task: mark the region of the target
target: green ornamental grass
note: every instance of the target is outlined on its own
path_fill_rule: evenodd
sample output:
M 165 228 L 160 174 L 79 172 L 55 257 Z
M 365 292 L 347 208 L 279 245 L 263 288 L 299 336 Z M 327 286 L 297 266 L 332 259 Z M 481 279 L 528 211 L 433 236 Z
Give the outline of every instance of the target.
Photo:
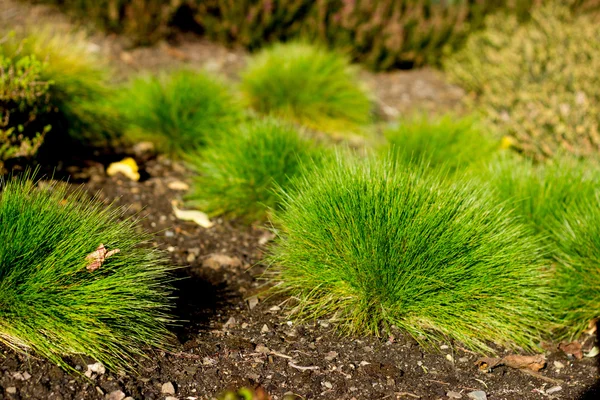
M 207 140 L 220 135 L 238 123 L 243 116 L 241 107 L 227 86 L 218 78 L 202 71 L 180 70 L 171 73 L 134 79 L 120 97 L 119 107 L 131 128 L 130 134 L 132 140 L 149 140 L 155 143 L 161 151 L 173 154 L 179 154 L 205 145 Z
M 250 106 L 259 112 L 283 117 L 320 131 L 346 132 L 368 124 L 371 120 L 371 103 L 366 92 L 359 83 L 357 73 L 345 57 L 322 48 L 300 43 L 274 44 L 252 57 L 247 68 L 242 75 L 242 90 Z
M 148 235 L 139 232 L 133 219 L 121 220 L 122 211 L 104 206 L 85 197 L 83 192 L 79 191 L 67 196 L 66 189 L 60 186 L 40 187 L 28 180 L 21 178 L 0 182 L 0 341 L 17 351 L 36 353 L 67 369 L 72 368 L 63 358 L 72 355 L 87 355 L 111 368 L 127 369 L 135 365 L 135 357 L 141 354 L 144 346 L 164 347 L 171 338 L 166 326 L 172 321 L 169 315 L 171 308 L 170 269 L 161 253 L 147 246 Z
M 564 328 L 557 332 L 557 337 L 569 340 L 574 340 L 587 328 L 589 323 L 600 316 L 600 191 L 596 191 L 595 197 L 585 202 L 578 202 L 562 212 L 551 230 L 557 249 L 555 253 L 556 270 L 552 285 L 558 295 L 553 305 L 559 321 L 563 324 Z
M 275 289 L 291 295 L 296 301 L 292 312 L 303 318 L 331 318 L 347 333 L 379 333 L 394 325 L 421 342 L 428 338 L 444 338 L 457 341 L 476 351 L 491 352 L 489 341 L 511 347 L 520 346 L 528 350 L 537 346 L 540 331 L 549 317 L 546 308 L 549 297 L 541 251 L 527 226 L 518 223 L 508 209 L 493 204 L 488 191 L 466 178 L 457 178 L 452 184 L 438 173 L 425 173 L 425 167 L 407 169 L 391 160 L 355 160 L 338 156 L 333 164 L 300 178 L 293 187 L 281 194 L 284 207 L 274 220 L 280 231 L 269 257 L 273 279 L 279 282 Z
M 303 137 L 293 125 L 270 118 L 262 120 L 257 119 L 241 125 L 231 131 L 230 135 L 212 143 L 200 152 L 188 157 L 189 163 L 195 174 L 191 191 L 187 198 L 192 205 L 212 215 L 224 214 L 230 217 L 239 217 L 249 222 L 266 219 L 268 210 L 278 206 L 275 186 L 286 187 L 293 178 L 298 175 L 309 160 L 321 158 L 323 150 L 310 140 Z
M 489 160 L 500 146 L 485 132 L 473 117 L 460 117 L 447 114 L 440 117 L 429 117 L 422 115 L 401 120 L 384 132 L 388 144 L 382 149 L 386 154 L 391 146 L 396 161 L 413 166 L 426 160 L 431 167 L 443 166 L 451 171 L 461 170 L 469 166 L 480 165 Z

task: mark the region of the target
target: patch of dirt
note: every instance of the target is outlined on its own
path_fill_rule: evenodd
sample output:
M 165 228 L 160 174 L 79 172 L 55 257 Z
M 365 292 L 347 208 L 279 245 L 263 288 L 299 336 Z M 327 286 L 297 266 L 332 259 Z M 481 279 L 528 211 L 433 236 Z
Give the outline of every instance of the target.
M 170 201 L 180 199 L 183 192 L 168 188 L 173 181 L 185 181 L 188 174 L 184 167 L 167 159 L 139 162 L 146 178 L 140 182 L 130 181 L 121 176 L 107 177 L 103 163 L 89 162 L 84 168 L 68 167 L 69 171 L 83 181 L 85 190 L 106 202 L 129 207 L 128 213 L 143 216 L 142 225 L 154 234 L 156 244 L 168 252 L 173 263 L 182 267 L 177 314 L 182 321 L 174 330 L 178 339 L 170 353 L 148 349 L 147 358 L 141 360 L 137 375 L 127 375 L 111 372 L 89 379 L 64 372 L 50 363 L 0 347 L 0 400 L 27 399 L 111 399 L 110 394 L 119 391 L 136 399 L 164 399 L 169 395 L 161 392 L 164 383 L 172 383 L 177 399 L 208 399 L 227 387 L 261 386 L 279 400 L 288 392 L 296 394 L 302 399 L 446 399 L 457 394 L 466 400 L 468 392 L 483 390 L 489 399 L 580 399 L 598 378 L 596 359 L 571 360 L 564 353 L 554 350 L 546 353 L 548 365 L 536 377 L 501 365 L 489 373 L 481 373 L 475 364 L 479 356 L 451 344 L 437 344 L 433 351 L 426 351 L 413 340 L 396 331 L 391 337 L 340 337 L 327 320 L 299 324 L 286 318 L 284 298 L 263 298 L 260 275 L 265 269 L 260 264 L 264 242 L 270 238 L 264 229 L 218 219 L 212 228 L 204 229 L 192 223 L 176 220 Z M 93 360 L 70 358 L 71 365 L 84 372 Z

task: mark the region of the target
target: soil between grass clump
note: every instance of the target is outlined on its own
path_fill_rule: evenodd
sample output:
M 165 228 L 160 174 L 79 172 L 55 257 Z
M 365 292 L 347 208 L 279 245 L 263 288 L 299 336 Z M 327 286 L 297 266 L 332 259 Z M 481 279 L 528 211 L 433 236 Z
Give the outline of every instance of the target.
M 164 399 L 167 395 L 161 393 L 162 383 L 170 382 L 174 385 L 177 399 L 207 399 L 224 389 L 242 385 L 263 387 L 276 399 L 281 399 L 287 391 L 309 399 L 402 399 L 406 398 L 445 399 L 450 391 L 461 393 L 464 399 L 472 390 L 483 390 L 490 399 L 539 399 L 542 391 L 559 385 L 562 389 L 551 396 L 556 399 L 578 399 L 597 380 L 596 359 L 570 360 L 560 351 L 547 352 L 547 368 L 537 377 L 501 366 L 488 374 L 480 373 L 474 363 L 478 357 L 450 343 L 437 345 L 435 352 L 426 352 L 413 340 L 397 332 L 389 337 L 341 337 L 327 321 L 317 321 L 299 325 L 286 319 L 283 298 L 264 299 L 260 291 L 263 281 L 257 279 L 265 268 L 258 263 L 263 256 L 261 244 L 270 237 L 267 231 L 220 219 L 213 228 L 205 229 L 188 222 L 177 221 L 172 213 L 171 200 L 181 197 L 181 193 L 168 188 L 170 182 L 183 179 L 187 173 L 182 167 L 167 160 L 152 160 L 141 166 L 148 177 L 141 182 L 131 182 L 122 177 L 106 177 L 102 163 L 92 163 L 80 168 L 71 167 L 70 172 L 87 181 L 84 188 L 92 195 L 100 190 L 100 198 L 107 203 L 117 199 L 117 204 L 130 206 L 129 212 L 143 215 L 142 225 L 154 234 L 154 241 L 169 252 L 172 264 L 184 266 L 178 273 L 187 279 L 179 281 L 179 300 L 176 312 L 182 322 L 174 330 L 178 338 L 173 351 L 169 353 L 148 349 L 137 374 L 121 375 L 111 371 L 90 380 L 63 371 L 48 361 L 16 354 L 4 347 L 0 347 L 0 399 L 106 399 L 110 393 L 119 390 L 135 399 Z M 76 369 L 85 371 L 92 360 L 74 357 L 68 360 Z M 258 304 L 251 310 L 247 298 L 258 295 Z M 594 339 L 590 337 L 586 346 L 591 348 Z M 555 361 L 565 365 L 557 371 Z M 214 258 L 215 253 L 230 257 Z

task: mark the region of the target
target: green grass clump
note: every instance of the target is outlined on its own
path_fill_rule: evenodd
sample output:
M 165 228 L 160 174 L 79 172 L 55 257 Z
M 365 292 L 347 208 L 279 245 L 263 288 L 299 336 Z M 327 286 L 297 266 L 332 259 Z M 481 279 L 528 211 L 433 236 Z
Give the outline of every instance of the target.
M 445 64 L 448 75 L 452 80 L 472 92 L 475 99 L 472 105 L 482 111 L 487 121 L 511 137 L 519 150 L 538 160 L 552 157 L 563 152 L 567 152 L 579 156 L 597 153 L 600 148 L 600 76 L 596 73 L 600 68 L 600 26 L 592 13 L 578 13 L 562 2 L 551 1 L 533 9 L 527 23 L 523 23 L 514 16 L 500 13 L 488 17 L 485 30 L 471 36 L 462 50 L 448 59 Z
M 48 108 L 40 111 L 36 117 L 40 122 L 52 126 L 51 136 L 55 142 L 61 142 L 61 146 L 66 146 L 64 140 L 70 140 L 75 143 L 84 141 L 92 144 L 103 143 L 118 136 L 121 128 L 118 118 L 118 113 L 112 105 L 112 88 L 109 82 L 110 76 L 106 66 L 100 59 L 99 55 L 93 52 L 90 44 L 84 37 L 45 29 L 29 32 L 24 38 L 20 35 L 8 36 L 2 43 L 0 53 L 7 55 L 16 63 L 28 58 L 37 59 L 43 63 L 39 72 L 39 80 L 48 83 L 47 100 Z
M 123 93 L 119 102 L 121 111 L 131 126 L 131 139 L 149 140 L 155 143 L 161 151 L 173 154 L 179 154 L 205 145 L 207 140 L 218 136 L 238 123 L 242 117 L 242 109 L 225 84 L 215 77 L 203 72 L 197 72 L 189 70 L 181 70 L 172 73 L 135 79 Z
M 499 146 L 491 137 L 487 135 L 472 117 L 460 117 L 449 115 L 429 118 L 424 115 L 398 121 L 397 125 L 388 129 L 384 132 L 388 145 L 382 149 L 387 153 L 391 145 L 396 160 L 408 166 L 427 161 L 431 167 L 438 167 L 443 166 L 451 171 L 457 171 L 473 165 L 481 165 L 490 159 Z
M 574 341 L 587 328 L 591 320 L 600 317 L 600 191 L 596 191 L 595 196 L 590 201 L 580 202 L 561 211 L 554 225 L 550 230 L 555 241 L 556 246 L 555 259 L 557 263 L 552 286 L 559 295 L 553 305 L 558 319 L 564 327 L 556 333 L 558 337 Z
M 358 78 L 356 72 L 345 57 L 322 48 L 300 43 L 276 44 L 259 52 L 249 61 L 249 65 L 242 75 L 242 89 L 249 104 L 259 112 L 287 118 L 317 130 L 339 132 L 351 131 L 369 123 L 371 119 L 371 104 L 367 93 L 357 82 Z
M 302 136 L 293 125 L 269 118 L 262 120 L 254 120 L 242 125 L 231 131 L 230 135 L 212 143 L 200 152 L 187 158 L 195 173 L 192 190 L 188 196 L 190 203 L 211 215 L 225 214 L 230 217 L 240 217 L 247 221 L 265 220 L 269 209 L 277 207 L 278 203 L 275 191 L 276 186 L 286 187 L 309 160 L 320 158 L 322 150 L 315 144 Z
M 556 218 L 563 219 L 559 214 L 578 203 L 594 202 L 594 196 L 600 182 L 598 163 L 592 159 L 580 160 L 565 155 L 540 163 L 508 153 L 505 157 L 499 157 L 489 164 L 487 169 L 483 174 L 483 179 L 490 184 L 499 202 L 504 202 L 510 207 L 528 224 L 533 228 L 536 233 L 548 236 Z
M 553 333 L 556 338 L 573 339 L 585 330 L 589 322 L 600 315 L 600 271 L 598 267 L 600 258 L 600 181 L 600 168 L 596 159 L 578 160 L 564 155 L 541 164 L 515 156 L 501 158 L 492 163 L 482 179 L 490 183 L 498 202 L 510 208 L 528 224 L 548 249 L 548 263 L 553 265 L 551 287 L 555 295 L 551 304 L 559 326 Z
M 506 208 L 492 204 L 488 191 L 466 178 L 457 177 L 452 184 L 437 172 L 425 172 L 424 168 L 406 168 L 389 159 L 359 161 L 338 157 L 334 163 L 298 180 L 294 187 L 282 194 L 284 210 L 276 215 L 275 222 L 280 229 L 278 239 L 270 251 L 270 260 L 278 289 L 298 300 L 293 312 L 304 318 L 332 317 L 345 332 L 380 333 L 394 324 L 420 341 L 429 338 L 444 338 L 458 341 L 476 351 L 489 352 L 488 341 L 508 346 L 536 347 L 541 324 L 548 317 L 545 308 L 549 297 L 540 249 L 535 239 L 525 240 L 531 233 L 527 227 L 519 223 Z
M 65 368 L 72 368 L 62 358 L 71 355 L 84 355 L 89 356 L 111 368 L 128 368 L 134 365 L 136 356 L 142 354 L 142 346 L 164 347 L 171 336 L 166 327 L 170 322 L 171 296 L 169 267 L 160 253 L 146 246 L 139 247 L 148 241 L 148 235 L 139 232 L 133 219 L 121 220 L 122 211 L 106 207 L 85 197 L 82 191 L 67 196 L 66 188 L 60 186 L 40 187 L 23 178 L 0 182 L 0 341 L 17 351 L 33 352 L 46 358 Z M 90 270 L 90 263 L 95 260 L 86 259 L 102 243 L 107 250 L 121 250 L 106 259 L 96 270 Z

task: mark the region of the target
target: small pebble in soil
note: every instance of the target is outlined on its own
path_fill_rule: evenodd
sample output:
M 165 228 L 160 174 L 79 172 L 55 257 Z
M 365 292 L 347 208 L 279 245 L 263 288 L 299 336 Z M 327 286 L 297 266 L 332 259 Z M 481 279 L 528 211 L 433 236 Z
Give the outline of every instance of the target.
M 161 388 L 161 393 L 170 395 L 175 394 L 175 390 L 174 386 L 171 382 L 167 382 L 163 384 Z
M 564 364 L 558 361 L 554 361 L 554 364 L 553 362 L 554 367 L 558 370 L 562 369 L 566 366 Z
M 462 397 L 463 396 L 459 393 L 454 391 L 450 391 L 445 395 L 450 399 L 461 399 Z
M 265 323 L 261 329 L 261 333 L 267 333 L 271 330 L 269 328 Z
M 117 390 L 112 392 L 106 396 L 106 400 L 123 400 L 126 396 L 121 390 Z
M 485 392 L 480 390 L 478 391 L 474 391 L 467 394 L 468 398 L 475 400 L 487 400 L 487 396 Z
M 8 394 L 16 394 L 17 390 L 16 387 L 12 386 L 5 388 L 5 392 Z
M 560 386 L 555 386 L 546 390 L 545 393 L 548 395 L 556 393 L 562 390 L 562 387 Z
M 467 357 L 462 357 L 457 360 L 462 363 L 468 362 L 469 358 Z

